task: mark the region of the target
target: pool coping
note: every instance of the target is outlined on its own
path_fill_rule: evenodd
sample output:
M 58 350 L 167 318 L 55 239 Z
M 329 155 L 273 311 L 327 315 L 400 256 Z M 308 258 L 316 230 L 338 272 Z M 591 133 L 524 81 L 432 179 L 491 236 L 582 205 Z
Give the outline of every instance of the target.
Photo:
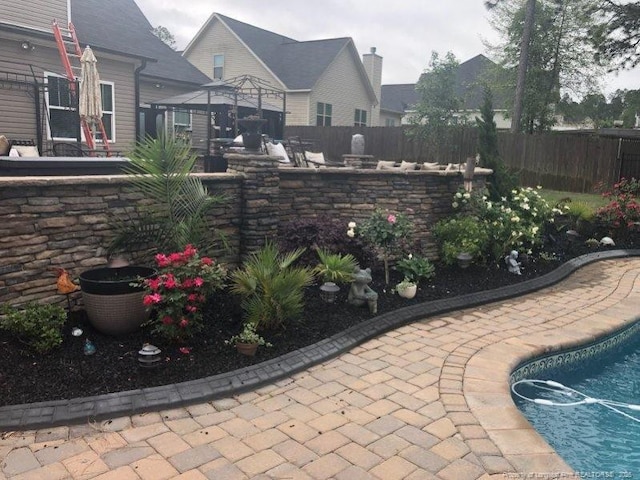
M 566 262 L 548 274 L 510 286 L 417 304 L 377 316 L 352 327 L 329 338 L 279 357 L 245 368 L 201 379 L 162 386 L 118 392 L 89 397 L 14 405 L 0 407 L 0 430 L 20 430 L 73 424 L 135 414 L 142 412 L 181 407 L 218 398 L 231 396 L 278 380 L 335 357 L 376 336 L 409 323 L 445 313 L 504 300 L 536 291 L 553 285 L 585 265 L 598 261 L 635 256 L 640 256 L 640 249 L 626 250 L 617 249 L 583 255 Z

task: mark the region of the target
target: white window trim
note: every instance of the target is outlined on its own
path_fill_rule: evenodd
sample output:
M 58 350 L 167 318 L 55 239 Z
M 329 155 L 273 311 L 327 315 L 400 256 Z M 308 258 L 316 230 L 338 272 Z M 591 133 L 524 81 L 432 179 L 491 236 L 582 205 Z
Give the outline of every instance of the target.
M 367 120 L 368 114 L 367 110 L 358 108 L 356 108 L 354 112 L 354 118 L 359 111 L 360 114 L 357 122 L 356 123 L 354 119 L 354 126 L 362 126 L 366 127 L 367 126 L 368 118 Z M 362 120 L 363 112 L 364 112 L 365 119 L 364 123 L 360 120 Z
M 218 68 L 222 68 L 222 75 L 219 79 L 221 80 L 224 79 L 225 75 L 226 58 L 224 53 L 214 53 L 212 56 L 212 77 L 214 80 L 218 79 L 215 75 L 215 69 Z M 223 61 L 221 67 L 216 67 L 215 62 L 215 57 L 217 56 L 221 56 Z
M 109 140 L 110 143 L 116 143 L 116 127 L 115 96 L 115 82 L 101 80 L 99 83 L 111 86 L 112 96 L 112 106 L 113 110 L 105 112 L 111 115 L 111 137 Z M 51 127 L 49 119 L 49 115 L 46 116 L 47 130 L 47 139 L 54 141 L 75 141 L 78 139 L 74 137 L 53 137 L 51 133 Z M 73 109 L 64 107 L 52 106 L 50 105 L 49 92 L 48 87 L 45 91 L 45 102 L 48 111 L 52 109 L 57 110 L 64 110 L 68 111 Z M 54 72 L 43 71 L 45 85 L 48 85 L 48 77 L 54 77 L 66 79 L 66 77 Z M 87 142 L 84 137 L 84 133 L 81 128 L 81 140 Z M 96 139 L 96 143 L 102 143 L 102 139 Z

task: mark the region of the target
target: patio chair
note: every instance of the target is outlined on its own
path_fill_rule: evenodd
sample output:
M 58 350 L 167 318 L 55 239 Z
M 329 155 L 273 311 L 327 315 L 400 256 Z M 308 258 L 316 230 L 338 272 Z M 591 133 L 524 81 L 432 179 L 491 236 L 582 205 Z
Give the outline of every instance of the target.
M 322 152 L 314 152 L 310 151 L 313 147 L 314 141 L 303 140 L 298 137 L 289 137 L 287 140 L 287 145 L 290 152 L 290 155 L 296 167 L 310 168 L 329 167 L 338 167 L 345 166 L 341 163 L 336 163 L 328 161 L 327 160 Z

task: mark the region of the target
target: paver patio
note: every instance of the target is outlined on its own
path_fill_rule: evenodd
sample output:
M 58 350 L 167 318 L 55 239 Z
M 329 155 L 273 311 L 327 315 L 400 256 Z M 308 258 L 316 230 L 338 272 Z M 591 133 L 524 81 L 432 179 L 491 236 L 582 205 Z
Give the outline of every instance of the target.
M 601 261 L 584 267 L 557 285 L 523 297 L 434 317 L 393 330 L 340 356 L 253 392 L 187 407 L 86 424 L 0 434 L 0 479 L 176 479 L 187 480 L 210 479 L 409 479 L 470 480 L 496 478 L 526 478 L 525 473 L 570 478 L 570 470 L 511 404 L 507 376 L 522 359 L 554 348 L 582 343 L 634 320 L 640 316 L 640 258 Z

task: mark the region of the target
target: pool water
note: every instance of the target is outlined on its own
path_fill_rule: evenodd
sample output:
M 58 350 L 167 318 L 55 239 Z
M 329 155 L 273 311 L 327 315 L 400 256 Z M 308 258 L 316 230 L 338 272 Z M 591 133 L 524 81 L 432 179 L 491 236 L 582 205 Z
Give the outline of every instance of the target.
M 619 409 L 639 420 L 635 421 L 598 404 L 585 404 L 566 407 L 543 405 L 513 397 L 517 406 L 535 428 L 567 463 L 584 478 L 640 479 L 640 410 Z M 640 340 L 636 339 L 621 350 L 602 358 L 590 362 L 580 369 L 569 372 L 556 372 L 543 375 L 539 380 L 553 380 L 593 398 L 605 399 L 630 404 L 640 404 Z M 517 385 L 517 391 L 530 398 L 538 398 L 559 403 L 575 402 L 584 398 L 576 395 L 569 397 L 565 394 L 525 385 Z

